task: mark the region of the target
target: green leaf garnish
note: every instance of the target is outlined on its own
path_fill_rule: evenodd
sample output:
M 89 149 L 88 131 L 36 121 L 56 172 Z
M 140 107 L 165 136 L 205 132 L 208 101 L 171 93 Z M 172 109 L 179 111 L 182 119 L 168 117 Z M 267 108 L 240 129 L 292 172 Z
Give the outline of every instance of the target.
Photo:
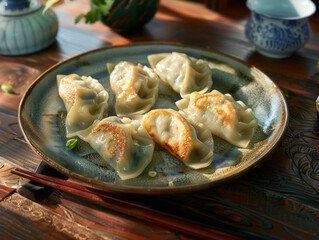
M 71 150 L 77 145 L 78 141 L 78 139 L 70 139 L 66 142 L 66 146 Z
M 79 21 L 80 22 L 81 19 L 85 17 L 85 14 L 81 14 L 77 16 L 75 20 L 76 25 Z
M 89 23 L 91 24 L 96 22 L 99 20 L 100 20 L 101 15 L 104 16 L 108 15 L 109 14 L 114 2 L 114 0 L 93 0 L 90 5 L 91 7 L 90 11 L 85 14 L 81 14 L 75 19 L 75 23 L 77 23 L 83 18 L 85 19 L 85 23 Z M 51 1 L 55 1 L 53 0 L 48 0 Z
M 104 4 L 99 5 L 102 15 L 105 16 L 109 14 L 110 12 L 110 10 L 114 2 L 114 0 L 112 0 L 106 1 L 108 0 L 104 1 Z
M 7 93 L 14 94 L 15 93 L 13 89 L 12 85 L 8 84 L 2 84 L 1 87 L 2 91 L 6 92 Z
M 282 92 L 285 97 L 289 97 L 289 94 L 287 90 L 283 89 L 281 89 Z
M 90 11 L 85 14 L 80 14 L 80 15 L 76 17 L 75 22 L 76 23 L 80 22 L 83 17 L 85 19 L 85 23 L 89 23 L 91 24 L 96 22 L 100 20 L 101 15 L 105 16 L 109 14 L 114 2 L 114 0 L 92 0 L 90 6 L 91 7 Z M 61 0 L 47 0 L 46 4 L 45 2 L 45 7 L 42 13 L 44 14 L 45 12 L 55 4 Z M 63 1 L 67 2 L 70 0 L 65 0 Z

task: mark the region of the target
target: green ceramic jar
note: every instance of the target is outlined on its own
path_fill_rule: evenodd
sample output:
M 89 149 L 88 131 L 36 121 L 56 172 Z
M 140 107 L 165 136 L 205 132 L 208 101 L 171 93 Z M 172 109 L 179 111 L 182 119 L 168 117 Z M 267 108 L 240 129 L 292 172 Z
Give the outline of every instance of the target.
M 115 0 L 109 15 L 101 17 L 101 21 L 108 26 L 113 30 L 119 32 L 130 32 L 135 31 L 139 29 L 153 18 L 158 8 L 159 0 Z

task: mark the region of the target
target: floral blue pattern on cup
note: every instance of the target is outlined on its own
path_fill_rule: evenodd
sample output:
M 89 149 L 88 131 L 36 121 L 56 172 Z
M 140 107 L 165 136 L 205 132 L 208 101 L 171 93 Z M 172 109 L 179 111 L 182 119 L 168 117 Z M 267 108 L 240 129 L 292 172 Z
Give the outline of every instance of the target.
M 284 17 L 276 15 L 276 16 L 265 14 L 253 10 L 247 22 L 245 30 L 245 34 L 248 40 L 256 46 L 257 51 L 266 56 L 276 58 L 282 58 L 290 56 L 294 52 L 304 46 L 310 37 L 310 27 L 307 16 Z M 248 7 L 253 7 L 252 0 L 247 3 Z M 315 8 L 313 9 L 308 10 L 314 12 Z M 310 0 L 305 0 L 307 1 L 312 3 Z M 263 9 L 259 8 L 260 12 Z M 285 14 L 287 14 L 286 10 Z

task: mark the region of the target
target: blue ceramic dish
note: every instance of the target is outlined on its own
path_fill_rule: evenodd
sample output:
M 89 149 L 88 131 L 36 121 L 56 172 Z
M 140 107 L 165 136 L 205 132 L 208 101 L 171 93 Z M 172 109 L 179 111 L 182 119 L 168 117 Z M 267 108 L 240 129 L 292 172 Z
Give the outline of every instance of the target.
M 108 191 L 149 194 L 174 193 L 192 191 L 209 187 L 242 175 L 262 161 L 278 144 L 284 133 L 287 126 L 288 116 L 287 105 L 279 89 L 266 75 L 256 68 L 236 59 L 212 50 L 180 44 L 164 43 L 156 43 L 152 42 L 118 46 L 104 48 L 84 53 L 61 62 L 51 68 L 38 77 L 27 91 L 21 102 L 19 110 L 19 123 L 25 137 L 34 151 L 40 155 L 47 163 L 66 175 L 86 182 L 97 188 Z M 148 65 L 147 58 L 149 54 L 168 52 L 174 51 L 185 53 L 192 57 L 205 59 L 209 61 L 213 72 L 213 88 L 225 93 L 230 93 L 237 99 L 241 100 L 252 108 L 258 119 L 259 126 L 251 144 L 248 149 L 241 149 L 233 146 L 215 136 L 214 160 L 210 167 L 199 170 L 192 170 L 170 155 L 167 151 L 157 147 L 152 162 L 138 178 L 122 181 L 113 170 L 94 163 L 99 159 L 95 153 L 87 154 L 86 146 L 81 145 L 72 152 L 65 145 L 64 133 L 60 123 L 60 113 L 65 110 L 63 103 L 58 94 L 56 79 L 56 75 L 75 73 L 82 75 L 90 75 L 99 80 L 103 84 L 110 94 L 109 105 L 109 114 L 114 115 L 114 95 L 110 89 L 108 72 L 105 65 L 107 62 L 114 63 L 124 60 Z M 181 97 L 173 92 L 159 93 L 159 98 L 163 100 L 166 107 L 176 108 L 174 102 Z M 148 175 L 149 171 L 154 171 L 158 174 L 154 176 Z

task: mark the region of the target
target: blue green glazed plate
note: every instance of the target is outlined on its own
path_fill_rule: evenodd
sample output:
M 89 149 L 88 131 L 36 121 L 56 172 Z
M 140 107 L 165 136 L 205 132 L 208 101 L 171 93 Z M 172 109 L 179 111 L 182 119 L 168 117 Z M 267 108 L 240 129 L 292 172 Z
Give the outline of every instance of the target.
M 85 182 L 91 186 L 102 190 L 125 193 L 152 194 L 167 194 L 193 191 L 207 188 L 238 177 L 255 167 L 272 152 L 279 143 L 287 128 L 288 116 L 287 104 L 280 90 L 269 77 L 255 67 L 235 58 L 210 49 L 175 43 L 153 43 L 139 43 L 102 48 L 80 54 L 58 63 L 39 76 L 29 88 L 22 99 L 19 109 L 19 123 L 25 137 L 33 150 L 38 154 L 50 165 L 67 176 Z M 106 63 L 116 63 L 123 60 L 148 65 L 147 56 L 156 53 L 169 53 L 174 51 L 184 53 L 192 57 L 205 59 L 209 62 L 213 72 L 213 88 L 225 93 L 231 93 L 236 100 L 241 100 L 253 110 L 258 121 L 258 128 L 248 149 L 234 147 L 218 137 L 214 137 L 214 161 L 209 167 L 199 170 L 190 169 L 162 148 L 156 147 L 152 161 L 147 168 L 139 177 L 128 180 L 121 180 L 113 169 L 99 165 L 100 157 L 84 142 L 79 142 L 73 150 L 69 150 L 65 145 L 66 139 L 64 129 L 65 109 L 63 103 L 58 94 L 56 75 L 75 73 L 79 75 L 91 76 L 101 82 L 110 94 L 109 105 L 109 115 L 114 115 L 115 99 L 109 84 L 109 76 L 106 67 Z M 170 90 L 159 92 L 159 100 L 155 108 L 167 107 L 177 109 L 174 103 L 181 97 Z

